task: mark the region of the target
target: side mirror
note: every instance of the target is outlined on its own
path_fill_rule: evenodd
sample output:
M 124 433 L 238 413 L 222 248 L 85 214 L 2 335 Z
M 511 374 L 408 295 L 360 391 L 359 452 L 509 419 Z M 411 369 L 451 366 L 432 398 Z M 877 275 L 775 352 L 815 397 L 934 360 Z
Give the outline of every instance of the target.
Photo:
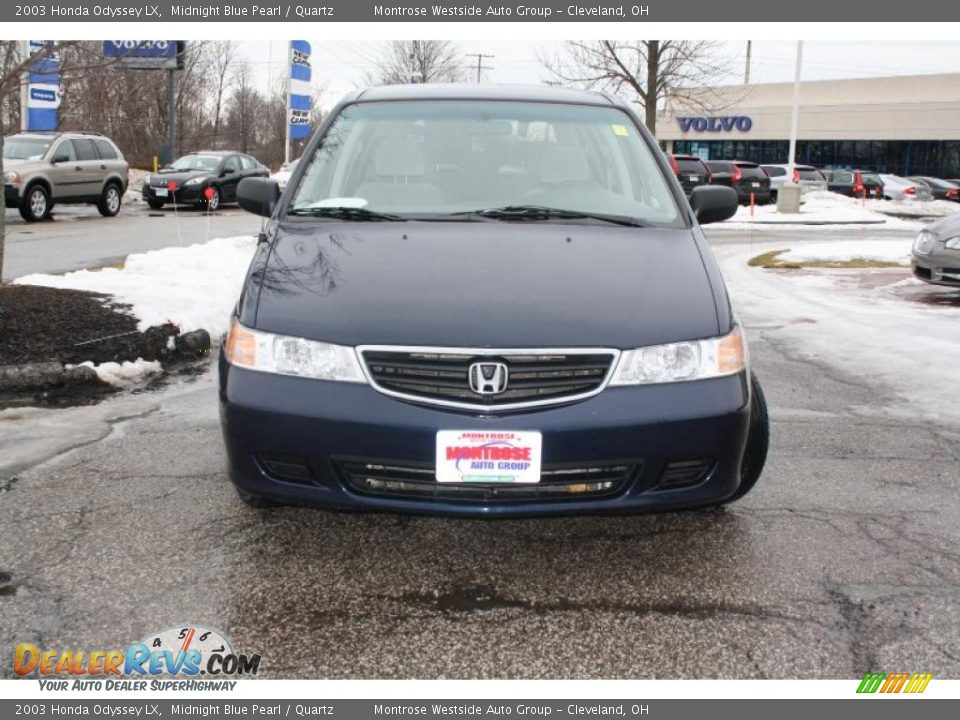
M 237 191 L 237 197 L 240 207 L 252 213 L 266 217 L 270 217 L 280 195 L 280 189 L 276 182 L 268 178 L 254 177 L 250 177 L 240 180 Z
M 724 186 L 699 186 L 694 189 L 690 197 L 690 204 L 700 225 L 724 221 L 735 215 L 739 207 L 739 203 L 737 193 L 733 188 Z
M 51 162 L 54 164 L 69 162 L 69 156 L 63 154 L 54 156 Z

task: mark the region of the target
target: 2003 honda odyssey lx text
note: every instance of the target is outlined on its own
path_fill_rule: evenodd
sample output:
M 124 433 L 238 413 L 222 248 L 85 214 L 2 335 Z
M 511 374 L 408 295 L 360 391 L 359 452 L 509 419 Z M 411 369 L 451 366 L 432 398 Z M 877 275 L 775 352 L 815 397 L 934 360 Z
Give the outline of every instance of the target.
M 768 422 L 762 392 L 749 367 L 746 342 L 699 224 L 727 219 L 737 210 L 737 194 L 728 187 L 697 187 L 687 203 L 666 159 L 631 107 L 602 95 L 559 88 L 419 85 L 371 89 L 342 100 L 312 139 L 283 194 L 269 179 L 244 179 L 238 191 L 242 207 L 268 217 L 220 357 L 221 416 L 232 481 L 247 503 L 296 502 L 345 509 L 377 509 L 482 516 L 638 511 L 725 503 L 741 497 L 755 485 L 767 456 Z

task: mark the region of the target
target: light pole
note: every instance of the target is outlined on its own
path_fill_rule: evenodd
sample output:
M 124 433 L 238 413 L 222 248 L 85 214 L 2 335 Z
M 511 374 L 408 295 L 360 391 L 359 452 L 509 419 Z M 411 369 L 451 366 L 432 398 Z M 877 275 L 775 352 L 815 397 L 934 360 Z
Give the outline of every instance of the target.
M 792 104 L 789 146 L 788 157 L 787 180 L 777 192 L 777 211 L 784 213 L 799 213 L 801 190 L 799 184 L 795 182 L 796 150 L 798 129 L 803 42 L 798 40 Z

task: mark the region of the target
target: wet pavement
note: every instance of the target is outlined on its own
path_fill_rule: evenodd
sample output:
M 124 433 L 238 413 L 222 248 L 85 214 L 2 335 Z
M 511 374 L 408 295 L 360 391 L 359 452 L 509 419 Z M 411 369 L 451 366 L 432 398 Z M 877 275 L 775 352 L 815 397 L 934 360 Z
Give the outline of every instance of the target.
M 789 356 L 765 335 L 779 320 L 747 316 L 755 367 L 765 386 L 773 421 L 773 443 L 766 473 L 751 496 L 724 509 L 637 516 L 493 521 L 334 513 L 302 508 L 249 509 L 236 498 L 225 476 L 212 372 L 157 393 L 126 397 L 116 413 L 99 408 L 76 448 L 47 463 L 0 479 L 0 658 L 11 658 L 14 644 L 29 641 L 47 647 L 91 649 L 126 645 L 160 629 L 191 622 L 222 630 L 240 652 L 262 652 L 261 674 L 268 677 L 755 678 L 855 678 L 867 671 L 921 671 L 960 677 L 960 433 L 957 428 L 888 417 L 881 412 L 890 400 L 884 389 L 815 361 Z

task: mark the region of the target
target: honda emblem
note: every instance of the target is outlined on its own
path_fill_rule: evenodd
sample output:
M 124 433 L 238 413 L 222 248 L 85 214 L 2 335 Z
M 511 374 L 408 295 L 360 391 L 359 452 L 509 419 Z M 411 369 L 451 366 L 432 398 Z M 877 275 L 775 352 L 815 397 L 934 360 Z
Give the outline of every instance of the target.
M 508 387 L 508 368 L 506 364 L 501 362 L 476 362 L 469 366 L 468 375 L 471 391 L 481 395 L 491 395 L 503 393 Z

